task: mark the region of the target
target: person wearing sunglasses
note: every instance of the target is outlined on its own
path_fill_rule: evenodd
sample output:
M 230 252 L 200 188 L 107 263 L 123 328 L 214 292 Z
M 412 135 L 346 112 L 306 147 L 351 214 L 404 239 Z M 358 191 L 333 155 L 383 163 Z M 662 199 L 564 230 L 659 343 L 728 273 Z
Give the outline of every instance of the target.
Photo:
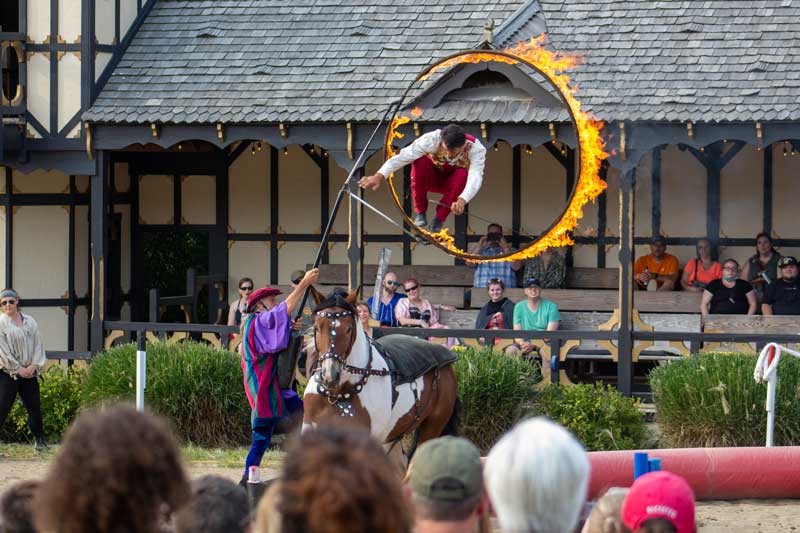
M 397 290 L 401 283 L 397 281 L 397 275 L 393 272 L 387 272 L 384 276 L 381 288 L 381 292 L 378 317 L 377 318 L 380 322 L 381 327 L 398 327 L 395 310 L 398 302 L 406 298 L 406 295 L 397 293 Z M 374 298 L 373 295 L 367 299 L 367 304 L 371 310 Z
M 433 305 L 429 300 L 422 297 L 422 288 L 418 281 L 414 278 L 408 278 L 403 285 L 407 298 L 398 302 L 395 311 L 397 320 L 401 326 L 411 327 L 432 328 L 446 328 L 439 321 L 439 310 L 455 311 L 455 307 L 444 305 Z
M 241 326 L 243 315 L 246 311 L 248 297 L 251 295 L 254 289 L 254 283 L 252 279 L 248 277 L 240 278 L 238 285 L 239 296 L 230 306 L 228 316 L 227 325 L 232 326 Z
M 18 393 L 28 413 L 28 424 L 35 439 L 37 451 L 43 451 L 46 447 L 44 435 L 38 379 L 42 372 L 46 359 L 41 333 L 36 322 L 30 315 L 24 314 L 19 310 L 19 295 L 12 289 L 8 288 L 0 292 L 0 373 L 0 427 L 4 423 L 12 408 Z

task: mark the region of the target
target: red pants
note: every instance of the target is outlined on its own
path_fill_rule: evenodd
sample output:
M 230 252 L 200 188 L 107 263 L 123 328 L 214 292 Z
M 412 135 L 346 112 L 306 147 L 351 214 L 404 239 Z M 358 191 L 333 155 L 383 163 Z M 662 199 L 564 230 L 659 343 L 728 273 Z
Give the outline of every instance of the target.
M 450 205 L 455 202 L 464 189 L 467 181 L 468 169 L 445 164 L 442 169 L 436 167 L 428 156 L 424 156 L 412 162 L 411 179 L 411 189 L 415 213 L 423 213 L 427 211 L 428 203 L 427 192 L 439 193 L 443 195 L 440 201 L 443 205 L 439 205 L 436 210 L 436 218 L 443 223 L 451 211 Z

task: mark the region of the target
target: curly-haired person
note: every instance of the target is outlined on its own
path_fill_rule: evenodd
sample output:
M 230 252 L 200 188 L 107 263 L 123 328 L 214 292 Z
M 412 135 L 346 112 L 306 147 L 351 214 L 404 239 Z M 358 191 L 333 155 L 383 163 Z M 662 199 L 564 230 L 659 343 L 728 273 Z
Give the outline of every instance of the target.
M 148 533 L 156 531 L 165 515 L 179 509 L 190 497 L 189 485 L 181 464 L 178 445 L 166 423 L 153 415 L 138 412 L 130 406 L 116 406 L 105 410 L 84 412 L 68 430 L 60 450 L 34 500 L 35 524 L 39 530 L 54 533 Z
M 392 467 L 382 447 L 364 430 L 345 424 L 340 426 L 323 426 L 303 432 L 292 444 L 284 462 L 276 508 L 279 514 L 283 533 L 405 533 L 411 531 L 412 525 L 396 470 Z
M 19 482 L 10 487 L 0 498 L 0 530 L 4 533 L 36 533 L 33 523 L 33 498 L 40 485 L 39 480 L 28 480 Z

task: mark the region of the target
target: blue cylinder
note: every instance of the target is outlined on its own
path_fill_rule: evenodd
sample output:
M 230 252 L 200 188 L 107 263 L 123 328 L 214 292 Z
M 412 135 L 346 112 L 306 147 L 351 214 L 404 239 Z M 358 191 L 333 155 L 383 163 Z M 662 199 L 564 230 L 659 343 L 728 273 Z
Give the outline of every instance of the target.
M 652 472 L 660 471 L 661 469 L 661 459 L 659 458 L 653 458 L 648 460 L 649 466 L 649 471 Z
M 649 472 L 648 454 L 645 452 L 634 452 L 634 480 L 643 475 Z

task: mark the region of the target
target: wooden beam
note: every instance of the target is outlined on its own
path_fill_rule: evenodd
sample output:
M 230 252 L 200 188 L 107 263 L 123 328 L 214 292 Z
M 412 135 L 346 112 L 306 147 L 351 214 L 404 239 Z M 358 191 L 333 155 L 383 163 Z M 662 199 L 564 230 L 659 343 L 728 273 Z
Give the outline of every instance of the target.
M 622 394 L 630 396 L 632 392 L 633 364 L 632 358 L 633 350 L 632 332 L 633 302 L 633 269 L 634 197 L 635 167 L 624 173 L 621 178 L 619 207 L 620 211 L 620 218 L 619 281 L 619 293 L 618 306 L 620 319 L 618 348 L 619 356 L 617 367 L 617 387 Z
M 91 255 L 92 259 L 91 268 L 92 273 L 90 327 L 90 348 L 92 352 L 96 353 L 103 349 L 104 333 L 103 323 L 105 312 L 105 271 L 107 259 L 108 207 L 108 192 L 107 181 L 109 173 L 109 159 L 106 151 L 98 151 L 96 159 L 96 173 L 91 178 L 91 202 L 90 206 L 91 228 Z M 132 182 L 132 187 L 137 185 Z

